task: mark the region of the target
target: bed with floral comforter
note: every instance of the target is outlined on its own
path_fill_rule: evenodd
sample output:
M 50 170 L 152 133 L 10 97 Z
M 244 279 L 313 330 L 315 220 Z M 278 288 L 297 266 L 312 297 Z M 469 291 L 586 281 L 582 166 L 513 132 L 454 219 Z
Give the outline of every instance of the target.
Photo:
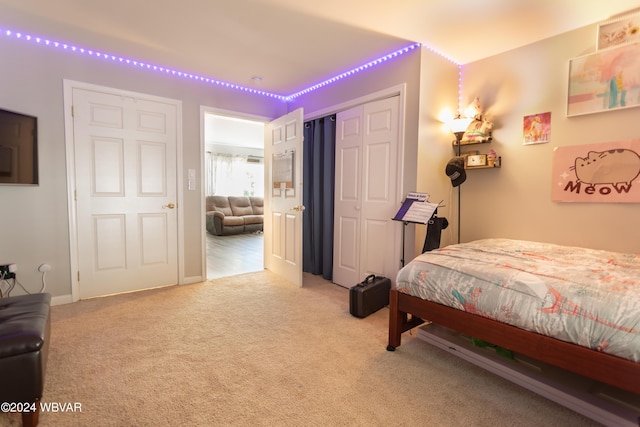
M 417 297 L 543 335 L 640 363 L 640 255 L 506 239 L 486 239 L 446 247 L 420 255 L 400 270 L 394 288 L 400 293 Z

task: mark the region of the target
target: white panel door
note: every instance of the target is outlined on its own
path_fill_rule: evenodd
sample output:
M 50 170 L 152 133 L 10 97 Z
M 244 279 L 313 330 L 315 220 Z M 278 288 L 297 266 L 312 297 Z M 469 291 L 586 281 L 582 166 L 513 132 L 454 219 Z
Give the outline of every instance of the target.
M 394 280 L 399 268 L 398 241 L 398 224 L 391 220 L 400 204 L 397 196 L 399 131 L 398 119 L 399 97 L 394 97 L 359 106 L 337 114 L 335 207 L 334 232 L 334 259 L 333 282 L 350 288 L 369 274 L 383 275 Z
M 303 115 L 303 109 L 298 109 L 269 123 L 265 128 L 265 181 L 266 185 L 265 198 L 264 232 L 265 268 L 275 272 L 298 286 L 302 286 L 302 227 L 304 206 L 302 204 Z
M 177 283 L 177 230 L 176 193 L 177 108 L 175 104 L 166 103 L 78 88 L 73 88 L 73 118 L 78 249 L 78 285 L 81 298 L 85 298 L 143 289 Z
M 400 261 L 395 249 L 399 245 L 398 234 L 400 224 L 392 220 L 399 206 L 399 199 L 397 194 L 399 131 L 398 118 L 399 96 L 364 104 L 363 162 L 362 173 L 362 202 L 361 267 L 360 272 L 361 280 L 368 274 L 384 275 L 395 281 Z
M 359 282 L 360 272 L 360 216 L 362 204 L 361 190 L 363 125 L 363 107 L 359 106 L 349 110 L 338 113 L 336 119 L 336 160 L 335 165 L 336 175 L 334 201 L 334 245 L 333 282 L 348 287 L 352 286 Z

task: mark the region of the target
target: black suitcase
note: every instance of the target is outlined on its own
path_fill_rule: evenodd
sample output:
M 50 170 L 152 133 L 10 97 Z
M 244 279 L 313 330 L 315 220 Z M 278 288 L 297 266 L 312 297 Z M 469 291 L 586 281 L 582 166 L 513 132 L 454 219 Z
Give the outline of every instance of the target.
M 378 276 L 371 274 L 364 279 L 364 281 L 350 288 L 349 293 L 350 313 L 356 317 L 363 318 L 373 313 L 389 304 L 389 294 L 391 286 L 391 282 L 389 278 Z

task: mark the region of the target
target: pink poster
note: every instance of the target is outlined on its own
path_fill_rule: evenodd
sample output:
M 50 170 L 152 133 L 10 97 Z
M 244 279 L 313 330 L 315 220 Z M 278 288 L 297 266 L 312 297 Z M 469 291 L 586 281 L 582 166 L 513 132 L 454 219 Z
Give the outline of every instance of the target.
M 551 112 L 537 114 L 524 117 L 523 134 L 523 141 L 524 145 L 547 143 L 550 141 L 551 120 Z
M 557 147 L 554 152 L 553 161 L 552 192 L 552 200 L 559 202 L 640 203 L 640 139 L 626 141 L 573 146 Z

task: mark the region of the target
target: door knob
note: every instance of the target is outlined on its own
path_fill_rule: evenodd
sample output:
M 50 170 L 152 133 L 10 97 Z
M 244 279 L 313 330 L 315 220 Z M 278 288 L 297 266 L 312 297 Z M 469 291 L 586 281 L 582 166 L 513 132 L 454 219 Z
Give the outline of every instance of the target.
M 290 209 L 297 212 L 303 212 L 305 210 L 305 206 L 303 205 L 297 205 L 293 207 Z
M 175 204 L 171 202 L 171 203 L 161 206 L 164 208 L 173 209 L 175 208 Z

